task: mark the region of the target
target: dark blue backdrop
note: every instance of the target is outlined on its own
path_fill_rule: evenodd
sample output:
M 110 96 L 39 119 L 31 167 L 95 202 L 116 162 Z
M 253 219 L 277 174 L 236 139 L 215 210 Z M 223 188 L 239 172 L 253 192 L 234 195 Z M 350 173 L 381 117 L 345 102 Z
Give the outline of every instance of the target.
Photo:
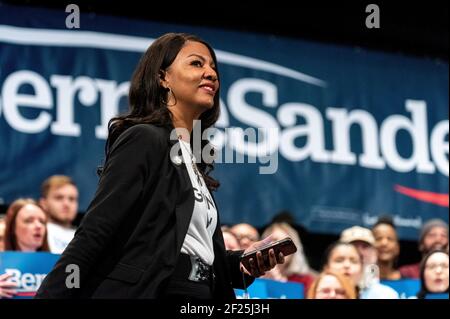
M 214 174 L 222 184 L 217 196 L 223 223 L 249 222 L 258 226 L 264 225 L 281 209 L 291 210 L 298 222 L 315 232 L 336 233 L 353 224 L 372 225 L 380 214 L 393 214 L 402 239 L 415 239 L 422 222 L 436 216 L 448 221 L 448 63 L 443 61 L 414 58 L 359 49 L 244 33 L 81 14 L 81 29 L 71 30 L 65 28 L 66 12 L 19 8 L 3 5 L 0 10 L 0 202 L 7 204 L 20 196 L 38 197 L 40 183 L 51 174 L 66 174 L 73 177 L 81 190 L 80 209 L 86 209 L 97 185 L 96 167 L 102 162 L 107 120 L 121 110 L 125 110 L 128 82 L 138 60 L 151 41 L 166 32 L 188 32 L 197 34 L 212 44 L 217 53 L 221 75 L 222 115 L 217 125 L 223 138 L 226 128 L 278 128 L 272 160 L 277 159 L 277 170 L 272 174 L 260 174 L 260 157 L 253 163 L 217 164 Z M 216 141 L 223 151 L 245 149 L 246 143 L 228 134 L 226 146 Z M 268 140 L 259 139 L 260 147 Z

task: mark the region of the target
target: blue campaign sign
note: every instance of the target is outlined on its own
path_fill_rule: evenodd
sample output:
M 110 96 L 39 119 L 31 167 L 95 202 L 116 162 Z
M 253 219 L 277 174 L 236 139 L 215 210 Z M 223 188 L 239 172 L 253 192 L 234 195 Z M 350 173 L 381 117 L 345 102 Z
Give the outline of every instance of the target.
M 416 279 L 403 279 L 399 280 L 383 280 L 379 283 L 386 285 L 392 288 L 398 292 L 399 296 L 401 299 L 405 299 L 417 296 L 418 291 L 419 293 L 420 287 L 420 280 Z
M 416 240 L 420 228 L 426 220 L 437 217 L 448 221 L 449 195 L 448 89 L 449 85 L 448 62 L 285 38 L 95 15 L 83 15 L 80 29 L 66 30 L 62 11 L 2 5 L 0 9 L 0 161 L 0 203 L 8 204 L 17 198 L 25 196 L 38 197 L 41 182 L 52 174 L 66 174 L 74 179 L 80 190 L 80 210 L 86 210 L 99 181 L 95 171 L 104 159 L 104 147 L 109 119 L 127 108 L 127 97 L 130 78 L 142 54 L 156 38 L 167 32 L 185 32 L 197 34 L 213 45 L 217 55 L 220 78 L 221 112 L 213 142 L 218 151 L 217 165 L 212 174 L 222 183 L 216 197 L 223 223 L 247 222 L 262 228 L 282 209 L 289 210 L 310 232 L 337 233 L 356 224 L 371 227 L 380 214 L 393 214 L 400 238 Z M 258 137 L 254 142 L 250 138 L 253 132 Z
M 425 299 L 449 299 L 449 294 L 447 293 L 433 293 L 431 294 L 427 294 L 425 297 Z
M 256 279 L 251 286 L 247 288 L 248 295 L 250 299 L 304 299 L 304 285 L 300 283 L 288 282 L 280 282 L 272 280 L 266 279 Z M 235 289 L 235 294 L 238 299 L 244 298 L 245 291 L 240 289 Z
M 17 295 L 13 298 L 20 299 L 32 298 L 35 294 L 46 275 L 50 272 L 60 255 L 43 252 L 26 253 L 22 252 L 0 252 L 0 274 L 11 274 L 12 276 L 9 280 L 18 284 L 17 290 Z

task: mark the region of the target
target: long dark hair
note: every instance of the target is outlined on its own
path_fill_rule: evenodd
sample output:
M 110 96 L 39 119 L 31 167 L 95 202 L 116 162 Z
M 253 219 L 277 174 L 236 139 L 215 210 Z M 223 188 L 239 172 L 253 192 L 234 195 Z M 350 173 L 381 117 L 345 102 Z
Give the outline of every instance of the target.
M 125 114 L 117 116 L 111 119 L 108 124 L 108 138 L 105 147 L 106 158 L 112 146 L 119 136 L 127 129 L 138 124 L 153 124 L 158 126 L 173 127 L 172 120 L 172 115 L 167 106 L 169 90 L 163 87 L 160 82 L 161 76 L 173 62 L 181 49 L 187 41 L 192 41 L 204 44 L 208 49 L 217 68 L 217 60 L 214 51 L 210 45 L 198 37 L 194 35 L 182 33 L 168 33 L 155 40 L 147 50 L 140 60 L 132 76 L 129 91 L 129 111 Z M 219 100 L 220 94 L 218 89 L 214 98 L 214 104 L 212 108 L 207 110 L 200 115 L 202 137 L 204 131 L 215 124 L 219 117 L 220 111 Z M 201 160 L 198 167 L 204 178 L 207 187 L 211 190 L 215 190 L 220 186 L 219 182 L 208 175 L 213 169 L 213 163 L 205 163 L 200 155 Z M 209 144 L 209 140 L 202 140 L 202 149 Z M 219 74 L 216 68 L 216 72 L 219 80 Z M 100 175 L 103 168 L 99 168 Z
M 448 252 L 444 250 L 439 249 L 437 250 L 433 250 L 424 256 L 425 257 L 421 260 L 420 267 L 420 283 L 421 287 L 419 293 L 418 291 L 417 298 L 419 299 L 423 299 L 427 296 L 426 295 L 431 293 L 427 287 L 425 281 L 425 270 L 426 264 L 428 260 L 433 254 L 438 253 L 443 253 L 448 255 Z M 449 287 L 447 287 L 447 290 L 441 293 L 448 293 L 449 291 Z

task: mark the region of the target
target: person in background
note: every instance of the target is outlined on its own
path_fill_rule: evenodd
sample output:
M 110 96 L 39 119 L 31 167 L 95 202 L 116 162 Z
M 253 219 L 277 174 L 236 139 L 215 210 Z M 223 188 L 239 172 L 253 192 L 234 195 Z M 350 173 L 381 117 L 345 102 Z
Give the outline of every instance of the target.
M 417 296 L 419 300 L 426 298 L 428 294 L 444 293 L 448 294 L 449 290 L 449 254 L 444 250 L 434 250 L 425 255 L 421 262 L 420 271 L 421 288 Z
M 323 259 L 323 266 L 322 271 L 333 271 L 343 275 L 351 279 L 355 287 L 357 287 L 362 275 L 362 258 L 355 247 L 351 244 L 339 242 L 334 242 L 327 248 L 324 254 Z
M 363 227 L 358 226 L 354 226 L 341 231 L 340 241 L 346 243 L 350 243 L 354 245 L 362 256 L 364 265 L 376 264 L 377 260 L 377 251 L 374 246 L 375 244 L 375 239 L 373 235 L 371 230 Z
M 372 230 L 375 240 L 375 247 L 377 250 L 378 261 L 377 263 L 379 268 L 381 280 L 397 280 L 402 278 L 400 272 L 397 268 L 397 262 L 400 251 L 400 247 L 396 230 L 396 228 L 391 218 L 386 216 L 387 217 L 381 217 L 373 226 Z
M 344 243 L 348 243 L 354 245 L 357 250 L 362 257 L 363 265 L 363 275 L 359 286 L 365 287 L 369 287 L 374 282 L 379 282 L 379 269 L 377 263 L 377 251 L 375 247 L 375 240 L 371 230 L 369 229 L 358 226 L 355 226 L 348 228 L 341 232 L 340 241 Z
M 363 259 L 354 245 L 348 243 L 336 242 L 329 246 L 324 255 L 323 270 L 326 271 L 333 271 L 343 275 L 351 279 L 358 292 L 359 299 L 397 299 L 399 298 L 398 294 L 392 288 L 379 284 L 374 284 L 369 287 L 361 287 L 361 281 L 363 273 Z
M 222 230 L 225 246 L 226 249 L 229 250 L 241 250 L 241 248 L 238 240 L 228 227 L 222 226 Z
M 398 293 L 393 289 L 386 285 L 380 284 L 380 280 L 379 269 L 377 263 L 377 251 L 374 246 L 375 240 L 371 230 L 358 226 L 354 226 L 345 230 L 341 233 L 340 242 L 352 244 L 355 247 L 362 258 L 363 266 L 362 273 L 362 277 L 358 285 L 360 289 L 360 299 L 398 299 L 399 297 Z
M 5 228 L 5 251 L 19 251 L 26 252 L 49 251 L 46 236 L 46 227 L 47 217 L 44 211 L 38 205 L 36 201 L 28 199 L 18 199 L 11 204 L 7 210 Z M 8 280 L 13 275 L 4 273 L 6 274 L 0 274 L 0 298 L 12 298 L 16 293 L 17 284 Z
M 5 247 L 4 245 L 4 241 L 5 235 L 4 237 L 5 231 L 5 220 L 4 216 L 0 216 L 0 252 L 4 251 Z
M 444 221 L 440 219 L 431 219 L 425 223 L 422 227 L 420 234 L 419 241 L 419 250 L 422 254 L 422 258 L 427 255 L 430 251 L 438 249 L 444 250 L 448 250 L 448 224 Z M 402 266 L 399 270 L 403 278 L 419 279 L 420 275 L 420 262 L 416 263 Z
M 357 299 L 357 292 L 356 288 L 353 283 L 350 279 L 336 272 L 330 271 L 324 271 L 315 279 L 308 291 L 307 295 L 307 299 Z
M 39 202 L 48 215 L 49 221 L 47 225 L 49 246 L 52 253 L 61 254 L 73 238 L 76 230 L 72 227 L 72 223 L 77 214 L 78 206 L 78 190 L 75 184 L 71 178 L 63 175 L 53 175 L 44 181 L 41 187 L 41 198 Z
M 13 202 L 7 210 L 6 218 L 5 241 L 5 251 L 19 251 L 26 252 L 49 251 L 46 233 L 47 233 L 46 229 L 47 217 L 45 213 L 38 203 L 32 199 L 28 198 L 21 198 Z
M 302 283 L 304 286 L 305 295 L 314 280 L 316 273 L 311 268 L 304 253 L 303 246 L 299 236 L 296 230 L 286 223 L 274 223 L 265 229 L 262 235 L 263 239 L 271 235 L 273 240 L 277 241 L 290 236 L 298 250 L 293 254 L 285 257 L 285 261 L 284 264 L 280 264 L 266 274 L 263 278 L 271 279 L 284 282 L 288 281 Z
M 234 225 L 231 229 L 232 233 L 234 234 L 239 241 L 239 243 L 241 247 L 241 249 L 246 249 L 253 244 L 259 240 L 259 233 L 256 228 L 249 224 L 243 223 L 242 223 Z

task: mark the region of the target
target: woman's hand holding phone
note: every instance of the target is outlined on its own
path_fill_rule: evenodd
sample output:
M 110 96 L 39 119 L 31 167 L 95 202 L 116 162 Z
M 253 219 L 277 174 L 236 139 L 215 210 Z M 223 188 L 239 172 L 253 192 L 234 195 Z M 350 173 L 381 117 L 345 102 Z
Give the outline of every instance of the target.
M 269 248 L 272 241 L 272 235 L 263 240 L 254 243 L 245 250 L 243 256 L 241 263 L 241 271 L 247 274 L 255 277 L 259 277 L 265 274 L 265 272 L 270 270 L 274 268 L 277 264 L 284 264 L 284 254 L 281 252 L 279 252 L 277 257 L 274 248 Z

